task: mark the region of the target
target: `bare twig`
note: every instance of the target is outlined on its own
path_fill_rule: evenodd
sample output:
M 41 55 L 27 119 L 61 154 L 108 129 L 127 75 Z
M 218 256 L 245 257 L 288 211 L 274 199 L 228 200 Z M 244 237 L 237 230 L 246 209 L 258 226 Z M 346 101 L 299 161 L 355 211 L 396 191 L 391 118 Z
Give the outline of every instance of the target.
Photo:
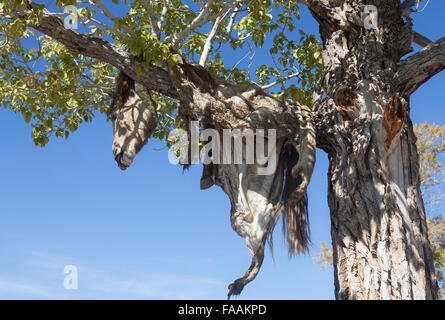
M 281 84 L 289 80 L 298 76 L 299 76 L 300 72 L 296 72 L 298 73 L 294 73 L 282 78 L 278 79 L 275 81 L 266 85 L 261 86 L 261 87 L 263 90 L 267 90 L 279 84 Z
M 171 42 L 175 45 L 177 45 L 183 41 L 191 31 L 196 29 L 215 18 L 215 16 L 211 15 L 207 15 L 207 14 L 214 3 L 214 0 L 209 0 L 202 9 L 193 21 L 183 30 L 177 34 L 164 38 L 164 42 L 168 43 Z
M 164 0 L 164 5 L 162 10 L 161 13 L 160 17 L 158 21 L 158 28 L 161 32 L 162 31 L 164 22 L 167 16 L 170 4 L 170 0 Z
M 207 59 L 213 44 L 214 39 L 218 31 L 218 29 L 222 21 L 224 21 L 227 16 L 232 10 L 234 6 L 236 6 L 239 1 L 233 1 L 233 3 L 225 10 L 221 10 L 213 25 L 213 26 L 207 38 L 201 55 L 199 64 L 204 67 L 207 60 Z
M 94 5 L 101 10 L 101 11 L 107 18 L 113 22 L 115 22 L 119 21 L 119 18 L 118 18 L 112 14 L 109 10 L 101 1 L 102 0 L 89 0 L 89 3 Z M 129 34 L 135 37 L 136 36 L 134 30 L 125 25 L 122 25 L 122 28 Z

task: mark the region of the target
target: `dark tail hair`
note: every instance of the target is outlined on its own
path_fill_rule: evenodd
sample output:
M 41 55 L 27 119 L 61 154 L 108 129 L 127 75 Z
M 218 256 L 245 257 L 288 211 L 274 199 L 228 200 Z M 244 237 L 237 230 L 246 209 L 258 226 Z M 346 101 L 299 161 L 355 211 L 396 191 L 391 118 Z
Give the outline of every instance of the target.
M 301 181 L 301 177 L 294 178 L 292 174 L 292 169 L 297 164 L 299 156 L 294 144 L 289 142 L 284 144 L 281 152 L 277 169 L 275 179 L 279 178 L 282 181 L 277 181 L 278 185 L 281 190 L 279 197 L 274 201 L 276 202 L 273 216 L 266 229 L 259 247 L 252 258 L 251 265 L 243 277 L 236 280 L 229 286 L 228 299 L 233 295 L 239 295 L 243 289 L 245 285 L 254 280 L 258 273 L 263 262 L 265 245 L 267 241 L 273 253 L 273 240 L 272 235 L 276 224 L 281 214 L 283 221 L 283 233 L 285 238 L 287 238 L 288 252 L 290 257 L 301 252 L 306 252 L 310 243 L 309 238 L 308 202 L 306 190 L 299 188 Z
M 290 256 L 307 251 L 310 243 L 309 236 L 310 232 L 308 216 L 308 200 L 306 190 L 302 190 L 298 187 L 301 183 L 301 177 L 294 178 L 292 175 L 292 168 L 296 165 L 299 156 L 295 148 L 291 143 L 284 147 L 283 161 L 285 161 L 285 178 L 283 190 L 280 202 L 282 209 L 281 213 L 283 224 L 283 235 L 287 241 L 289 257 Z

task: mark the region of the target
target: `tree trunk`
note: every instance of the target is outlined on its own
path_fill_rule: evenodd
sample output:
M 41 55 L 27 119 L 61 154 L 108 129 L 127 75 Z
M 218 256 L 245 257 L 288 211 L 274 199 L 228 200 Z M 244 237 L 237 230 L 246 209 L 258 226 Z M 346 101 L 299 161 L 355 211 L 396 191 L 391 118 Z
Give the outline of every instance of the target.
M 333 9 L 311 8 L 312 13 L 320 24 L 320 32 L 324 46 L 325 73 L 324 78 L 325 96 L 317 99 L 314 107 L 318 146 L 327 152 L 329 157 L 328 200 L 331 213 L 331 229 L 335 278 L 335 295 L 337 299 L 438 299 L 438 286 L 435 276 L 431 248 L 428 240 L 424 205 L 421 197 L 416 142 L 409 114 L 409 94 L 403 91 L 397 80 L 396 72 L 400 58 L 411 50 L 412 32 L 410 22 L 402 21 L 399 0 L 379 0 L 373 1 L 347 0 Z M 365 3 L 372 2 L 378 9 L 378 22 L 373 28 L 366 28 Z

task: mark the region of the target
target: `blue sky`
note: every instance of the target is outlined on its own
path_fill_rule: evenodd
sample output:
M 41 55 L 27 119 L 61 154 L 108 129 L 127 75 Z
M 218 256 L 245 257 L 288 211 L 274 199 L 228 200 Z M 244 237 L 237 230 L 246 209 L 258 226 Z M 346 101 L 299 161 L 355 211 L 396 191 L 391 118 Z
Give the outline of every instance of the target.
M 0 249 L 0 298 L 53 299 L 225 299 L 227 292 L 227 285 L 242 275 L 250 264 L 251 256 L 243 240 L 230 228 L 230 204 L 225 194 L 217 186 L 205 191 L 198 190 L 202 166 L 195 166 L 183 174 L 182 169 L 169 163 L 166 150 L 159 151 L 163 144 L 151 140 L 137 157 L 131 168 L 124 172 L 118 169 L 111 152 L 112 126 L 99 114 L 93 123 L 84 125 L 66 141 L 62 139 L 53 139 L 44 149 L 33 146 L 30 128 L 19 115 L 1 108 L 0 113 Z M 319 250 L 320 240 L 330 244 L 330 221 L 327 203 L 327 156 L 319 149 L 315 170 L 309 189 L 309 210 L 313 245 L 309 254 L 289 260 L 281 235 L 276 232 L 275 239 L 274 261 L 268 251 L 261 271 L 256 280 L 244 289 L 241 299 L 334 299 L 333 268 L 322 271 L 312 260 L 313 253 Z M 445 125 L 445 73 L 441 73 L 418 90 L 411 98 L 411 115 L 414 123 L 426 121 Z M 443 1 L 433 0 L 423 13 L 415 15 L 415 29 L 434 41 L 445 35 L 443 16 L 445 5 Z M 75 265 L 78 269 L 78 290 L 64 290 L 63 284 L 65 265 Z M 300 28 L 313 33 L 317 32 L 317 25 L 304 7 Z M 261 64 L 270 60 L 268 54 L 256 51 L 256 63 Z

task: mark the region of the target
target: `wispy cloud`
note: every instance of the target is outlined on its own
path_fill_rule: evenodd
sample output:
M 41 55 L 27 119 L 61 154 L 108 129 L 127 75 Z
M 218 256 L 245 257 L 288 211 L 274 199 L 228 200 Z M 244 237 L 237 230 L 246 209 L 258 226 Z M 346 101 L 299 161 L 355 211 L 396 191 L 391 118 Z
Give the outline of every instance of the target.
M 0 296 L 2 299 L 15 298 L 19 296 L 23 296 L 25 298 L 30 298 L 35 297 L 33 298 L 48 299 L 54 299 L 58 297 L 53 294 L 45 288 L 39 286 L 34 284 L 28 283 L 12 280 L 0 278 Z
M 152 298 L 161 299 L 200 299 L 208 297 L 220 287 L 225 285 L 223 282 L 215 279 L 193 275 L 165 273 L 139 273 L 128 275 L 128 278 L 121 278 L 108 274 L 103 274 L 91 282 L 91 290 L 95 292 L 100 292 L 104 294 L 113 296 L 115 295 L 121 298 L 135 298 L 148 299 Z
M 213 297 L 225 285 L 222 281 L 208 277 L 191 274 L 133 270 L 116 270 L 113 266 L 93 265 L 84 262 L 79 259 L 51 253 L 27 249 L 15 251 L 20 253 L 13 262 L 18 268 L 10 268 L 6 275 L 0 270 L 0 297 L 15 297 L 27 299 L 31 298 L 42 299 L 164 299 L 204 299 Z M 67 264 L 75 264 L 78 268 L 78 290 L 63 290 L 63 266 Z M 10 270 L 32 270 L 21 274 Z M 14 281 L 14 277 L 27 280 Z

